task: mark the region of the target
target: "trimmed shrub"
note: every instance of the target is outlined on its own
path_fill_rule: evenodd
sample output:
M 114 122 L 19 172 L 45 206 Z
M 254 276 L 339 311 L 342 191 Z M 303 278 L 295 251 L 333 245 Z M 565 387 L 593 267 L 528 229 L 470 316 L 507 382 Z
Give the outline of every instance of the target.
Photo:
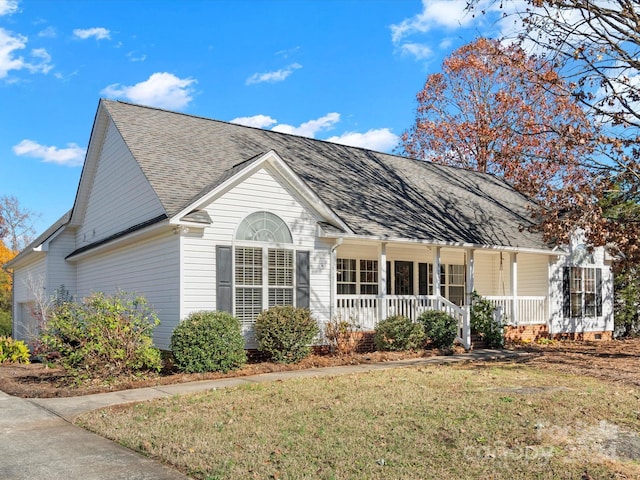
M 219 371 L 226 372 L 243 366 L 247 361 L 240 321 L 229 313 L 213 311 L 202 311 L 192 313 L 177 326 L 172 335 L 171 342 L 171 349 L 174 357 L 175 365 L 179 370 L 190 373 Z
M 29 363 L 30 355 L 27 345 L 22 341 L 15 340 L 10 337 L 0 336 L 0 364 L 5 363 L 20 363 L 27 364 Z
M 258 349 L 262 352 L 268 354 L 271 360 L 278 363 L 295 363 L 310 355 L 310 345 L 319 332 L 318 325 L 308 309 L 298 308 L 291 306 L 274 306 L 260 313 L 256 319 L 255 328 Z
M 41 334 L 42 352 L 46 359 L 54 360 L 72 372 L 82 377 L 95 378 L 106 378 L 152 370 L 157 371 L 161 369 L 162 363 L 159 350 L 153 347 L 152 333 L 159 321 L 154 311 L 148 306 L 144 298 L 121 292 L 111 297 L 101 293 L 94 293 L 84 299 L 81 303 L 71 302 L 63 302 L 53 308 L 51 315 Z
M 334 318 L 325 324 L 325 337 L 329 345 L 331 352 L 341 355 L 350 355 L 356 351 L 363 337 L 363 333 L 360 326 L 356 324 L 354 320 L 343 320 L 339 318 Z
M 442 311 L 437 311 L 427 311 L 421 314 L 418 320 L 423 326 L 426 337 L 435 348 L 444 349 L 448 349 L 452 348 L 458 333 L 458 323 L 455 318 Z
M 503 325 L 495 321 L 493 314 L 495 309 L 488 300 L 484 299 L 474 291 L 472 297 L 472 305 L 470 311 L 470 321 L 472 332 L 479 334 L 488 348 L 503 348 L 505 342 Z
M 4 311 L 0 310 L 0 336 L 4 336 L 6 337 L 11 336 L 12 332 L 12 314 L 8 311 Z
M 421 348 L 424 342 L 424 331 L 422 325 L 412 322 L 409 318 L 399 315 L 395 315 L 382 320 L 376 325 L 374 337 L 374 342 L 376 349 L 384 351 L 394 351 L 415 350 Z

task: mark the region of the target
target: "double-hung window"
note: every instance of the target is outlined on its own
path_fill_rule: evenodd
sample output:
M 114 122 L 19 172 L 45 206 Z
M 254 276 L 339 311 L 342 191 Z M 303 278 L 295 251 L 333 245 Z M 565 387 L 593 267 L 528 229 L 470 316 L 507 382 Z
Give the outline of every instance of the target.
M 440 295 L 448 299 L 457 305 L 464 305 L 465 297 L 465 265 L 457 264 L 440 264 Z M 419 263 L 419 288 L 418 293 L 421 295 L 434 295 L 433 280 L 433 264 L 429 263 Z
M 357 280 L 356 259 L 337 258 L 337 294 L 356 294 L 357 288 Z
M 338 258 L 336 262 L 337 286 L 337 293 L 344 295 L 353 295 L 357 294 L 366 295 L 377 295 L 379 287 L 378 284 L 379 279 L 378 260 L 359 259 L 347 258 Z
M 268 248 L 268 295 L 269 307 L 277 305 L 293 305 L 294 267 L 294 261 L 293 250 Z
M 579 318 L 582 317 L 596 317 L 602 315 L 602 294 L 601 289 L 602 277 L 602 269 L 591 267 L 580 267 L 574 266 L 564 268 L 563 279 L 564 289 L 564 305 L 563 309 L 565 317 Z
M 360 268 L 360 294 L 367 295 L 378 295 L 378 260 L 360 260 L 359 264 Z

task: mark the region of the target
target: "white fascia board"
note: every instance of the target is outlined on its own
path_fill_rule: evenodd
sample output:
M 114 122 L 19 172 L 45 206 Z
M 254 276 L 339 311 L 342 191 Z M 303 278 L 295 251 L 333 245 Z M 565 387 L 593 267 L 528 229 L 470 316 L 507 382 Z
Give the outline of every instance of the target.
M 46 256 L 48 254 L 42 249 L 42 245 L 33 248 L 28 252 L 24 255 L 19 258 L 12 259 L 4 265 L 0 265 L 4 269 L 14 269 L 23 267 L 28 265 Z
M 172 225 L 183 227 L 190 229 L 199 229 L 201 230 L 206 228 L 207 227 L 211 226 L 211 224 L 205 224 L 196 222 L 184 221 L 179 221 L 177 222 L 170 222 L 171 226 Z
M 308 202 L 309 206 L 315 210 L 318 215 L 327 221 L 335 223 L 347 232 L 352 233 L 351 229 L 318 197 L 282 159 L 275 151 L 271 150 L 229 178 L 198 200 L 185 208 L 170 219 L 170 225 L 186 225 L 187 222 L 179 220 L 192 211 L 201 209 L 213 200 L 237 185 L 245 179 L 267 165 L 271 166 L 283 180 L 287 183 Z
M 5 268 L 15 268 L 27 263 L 31 263 L 33 254 L 40 254 L 33 258 L 36 259 L 41 258 L 49 249 L 49 243 L 64 231 L 67 225 L 63 225 L 55 231 L 39 244 L 32 247 L 27 251 L 26 249 L 13 259 L 5 264 Z
M 341 238 L 345 240 L 353 240 L 378 243 L 382 242 L 387 243 L 395 243 L 410 244 L 440 247 L 446 247 L 467 249 L 491 251 L 497 251 L 521 253 L 541 254 L 551 256 L 560 257 L 565 256 L 568 254 L 560 250 L 548 249 L 540 249 L 521 247 L 516 247 L 492 245 L 487 245 L 459 242 L 451 242 L 403 238 L 399 238 L 380 236 L 372 236 L 352 235 L 346 234 L 336 235 L 320 234 L 325 238 Z

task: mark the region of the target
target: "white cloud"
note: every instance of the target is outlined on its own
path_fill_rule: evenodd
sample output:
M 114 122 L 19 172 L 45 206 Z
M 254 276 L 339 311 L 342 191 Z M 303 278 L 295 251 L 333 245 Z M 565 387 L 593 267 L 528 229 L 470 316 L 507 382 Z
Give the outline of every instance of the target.
M 101 27 L 92 27 L 94 28 L 82 29 L 74 29 L 73 32 L 74 36 L 80 39 L 86 39 L 94 37 L 98 40 L 106 39 L 110 39 L 110 32 L 108 29 Z
M 6 77 L 9 71 L 23 69 L 25 64 L 23 57 L 14 57 L 14 52 L 25 48 L 26 44 L 27 38 L 21 35 L 12 33 L 0 28 L 0 78 Z
M 267 82 L 272 83 L 283 81 L 289 76 L 296 70 L 302 68 L 302 64 L 294 63 L 283 69 L 277 70 L 277 71 L 261 73 L 256 73 L 254 74 L 246 80 L 246 84 L 248 85 Z
M 57 37 L 57 32 L 55 28 L 51 26 L 49 26 L 42 30 L 38 33 L 38 37 L 49 38 L 53 38 Z
M 281 50 L 276 52 L 275 55 L 283 58 L 286 59 L 295 54 L 299 52 L 300 48 L 301 47 L 297 46 L 294 48 Z
M 390 26 L 392 34 L 392 40 L 394 44 L 398 44 L 405 38 L 410 35 L 417 33 L 425 33 L 436 27 L 455 28 L 468 25 L 473 21 L 473 16 L 465 11 L 467 0 L 423 0 L 423 8 L 422 12 L 410 18 L 404 20 L 399 24 L 395 24 Z
M 51 58 L 45 49 L 35 49 L 31 51 L 31 56 L 34 57 L 34 62 L 27 61 L 21 56 L 16 55 L 17 51 L 25 49 L 27 44 L 28 38 L 19 34 L 15 34 L 0 27 L 0 79 L 7 77 L 10 71 L 14 70 L 16 71 L 26 69 L 33 73 L 47 73 L 54 67 L 50 64 Z
M 132 63 L 133 62 L 140 62 L 145 61 L 147 57 L 145 54 L 141 54 L 137 55 L 135 51 L 131 51 L 126 54 L 126 55 Z
M 409 42 L 401 45 L 399 48 L 403 53 L 412 55 L 419 60 L 429 58 L 434 54 L 432 50 L 428 45 L 422 44 Z
M 18 10 L 18 0 L 0 0 L 0 16 L 6 15 L 10 15 L 14 13 Z
M 36 63 L 30 63 L 26 64 L 26 68 L 33 73 L 41 72 L 47 74 L 53 67 L 51 63 L 51 57 L 49 53 L 43 48 L 38 49 L 33 49 L 30 54 L 39 61 Z
M 197 81 L 191 78 L 181 79 L 170 73 L 163 72 L 159 72 L 151 75 L 147 80 L 131 86 L 127 86 L 119 84 L 112 84 L 103 89 L 101 93 L 109 97 L 115 97 L 124 98 L 136 103 L 162 108 L 173 109 L 181 109 L 187 106 L 191 102 L 193 91 L 192 87 Z
M 231 124 L 232 123 L 258 128 L 266 128 L 278 122 L 270 116 L 262 115 L 255 115 L 250 117 L 238 117 L 231 120 Z
M 329 137 L 326 141 L 350 146 L 361 147 L 383 152 L 392 150 L 398 143 L 399 137 L 391 132 L 389 128 L 383 128 L 379 129 L 372 129 L 364 133 L 354 132 L 346 132 L 340 135 Z M 341 117 L 339 113 L 333 112 L 317 119 L 311 120 L 303 123 L 297 127 L 285 124 L 279 124 L 272 128 L 273 131 L 313 138 L 321 131 L 329 129 L 339 122 Z M 266 128 L 277 123 L 276 119 L 266 115 L 259 114 L 254 116 L 234 118 L 231 122 L 237 124 L 258 128 Z
M 325 139 L 330 142 L 351 146 L 360 147 L 378 151 L 387 152 L 394 148 L 398 143 L 399 137 L 391 132 L 388 128 L 383 128 L 379 129 L 371 129 L 364 133 L 352 132 L 346 132 L 341 135 Z
M 285 124 L 280 124 L 271 129 L 274 131 L 313 138 L 317 132 L 328 129 L 340 121 L 340 114 L 338 113 L 332 112 L 320 118 L 303 123 L 297 127 Z
M 13 147 L 14 153 L 19 156 L 24 156 L 34 158 L 38 158 L 47 163 L 53 163 L 73 167 L 82 165 L 87 151 L 74 143 L 69 143 L 66 148 L 60 148 L 53 146 L 45 146 L 31 140 L 25 139 Z
M 473 29 L 474 35 L 489 36 L 493 38 L 512 35 L 514 30 L 513 13 L 530 7 L 525 0 L 514 0 L 503 4 L 494 0 L 479 0 L 473 13 L 466 10 L 467 0 L 422 0 L 422 11 L 412 17 L 408 18 L 397 24 L 390 25 L 391 38 L 397 52 L 405 54 L 410 54 L 420 60 L 431 57 L 434 53 L 426 46 L 425 42 L 429 41 L 443 50 L 447 50 L 452 46 L 451 37 L 445 37 L 450 32 L 462 29 Z M 446 38 L 438 42 L 434 37 Z M 429 36 L 434 30 L 439 30 L 436 34 Z M 416 37 L 421 40 L 416 42 Z

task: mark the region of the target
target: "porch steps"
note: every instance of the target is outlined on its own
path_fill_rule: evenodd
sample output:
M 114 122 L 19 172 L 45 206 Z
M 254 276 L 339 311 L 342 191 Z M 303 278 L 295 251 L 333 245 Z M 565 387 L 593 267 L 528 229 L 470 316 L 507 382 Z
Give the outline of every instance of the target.
M 486 345 L 484 341 L 480 336 L 476 334 L 471 334 L 471 339 L 472 349 L 476 350 L 477 349 L 487 349 Z

